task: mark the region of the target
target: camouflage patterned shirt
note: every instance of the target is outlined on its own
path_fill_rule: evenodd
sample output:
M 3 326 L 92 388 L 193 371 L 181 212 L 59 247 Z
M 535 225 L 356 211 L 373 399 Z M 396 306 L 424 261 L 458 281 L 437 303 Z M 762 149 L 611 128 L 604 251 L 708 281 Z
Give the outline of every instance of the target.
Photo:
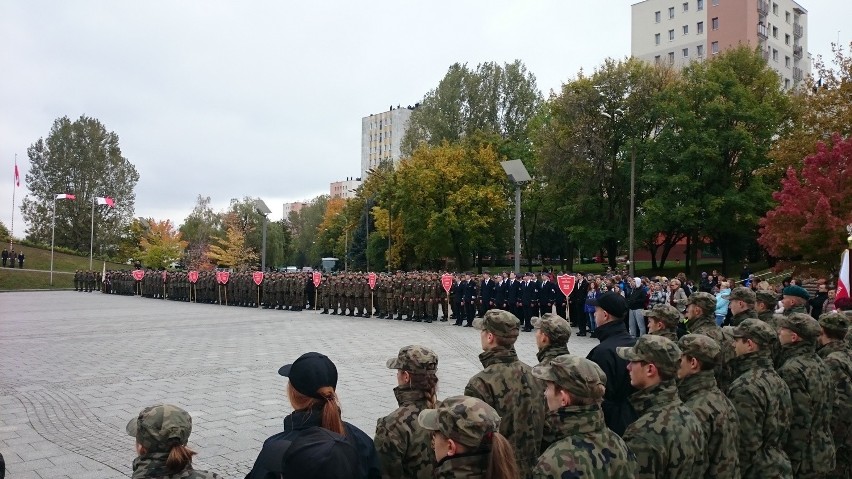
M 550 345 L 543 349 L 539 350 L 536 354 L 537 360 L 541 363 L 548 361 L 548 362 L 554 358 L 563 355 L 571 354 L 570 353 L 567 347 L 562 345 Z
M 669 328 L 665 328 L 660 330 L 646 333 L 652 335 L 661 336 L 666 338 L 674 342 L 678 342 L 677 333 L 675 330 Z
M 678 396 L 677 387 L 674 380 L 667 380 L 654 387 L 638 391 L 631 396 L 631 403 L 640 416 L 635 422 L 629 425 L 623 437 L 625 442 L 637 457 L 636 478 L 656 478 L 660 477 L 692 479 L 702 477 L 706 466 L 703 462 L 705 442 L 702 428 L 698 420 L 688 407 L 682 403 Z
M 132 479 L 218 479 L 222 476 L 210 472 L 193 469 L 191 464 L 181 471 L 175 474 L 169 474 L 166 468 L 166 461 L 168 457 L 169 453 L 151 453 L 137 457 L 133 462 L 133 468 Z
M 842 340 L 832 342 L 820 348 L 819 352 L 831 372 L 834 391 L 834 403 L 832 411 L 832 432 L 836 453 L 836 467 L 831 477 L 852 478 L 852 352 L 846 347 L 846 343 Z
M 554 416 L 548 413 L 544 421 L 541 444 L 539 451 L 543 452 L 558 439 L 557 432 L 557 426 L 550 423 Z M 536 356 L 540 364 L 545 364 L 551 361 L 552 359 L 562 355 L 566 355 L 570 354 L 569 350 L 564 346 L 554 346 L 552 345 L 537 351 Z M 547 411 L 546 400 L 543 399 L 545 406 L 545 411 Z M 546 383 L 543 382 L 541 387 L 546 388 Z
M 733 338 L 723 332 L 723 330 L 716 324 L 713 315 L 690 319 L 686 324 L 689 333 L 706 335 L 714 340 L 719 344 L 721 351 L 719 363 L 715 368 L 715 376 L 720 390 L 725 390 L 732 380 L 732 374 L 729 364 L 735 356 L 733 344 Z
M 809 477 L 816 474 L 831 472 L 835 465 L 835 454 L 830 426 L 834 394 L 830 370 L 816 354 L 814 344 L 806 340 L 782 346 L 782 364 L 778 372 L 790 389 L 792 404 L 792 415 L 789 428 L 789 433 L 784 449 L 788 456 L 795 477 Z
M 539 455 L 539 449 L 543 432 L 545 413 L 544 388 L 541 381 L 532 376 L 530 367 L 519 360 L 514 349 L 497 348 L 483 353 L 478 356 L 485 369 L 470 379 L 464 391 L 465 395 L 481 399 L 493 407 L 501 417 L 500 432 L 513 446 L 521 478 L 530 477 Z
M 555 432 L 558 438 L 539 458 L 532 475 L 537 479 L 557 479 L 565 477 L 590 478 L 633 478 L 636 467 L 636 458 L 621 438 L 606 426 L 601 408 L 598 404 L 586 406 L 568 406 L 548 413 L 548 422 L 555 426 Z
M 691 409 L 700 422 L 705 434 L 705 463 L 708 467 L 703 477 L 710 478 L 732 478 L 736 479 L 740 477 L 737 449 L 739 434 L 739 426 L 734 406 L 728 398 L 721 392 L 717 386 L 713 371 L 703 371 L 685 378 L 678 383 L 678 393 L 685 405 Z
M 758 318 L 757 312 L 751 309 L 746 310 L 732 316 L 730 325 L 737 326 L 741 323 L 746 319 L 753 318 Z
M 760 350 L 736 358 L 732 365 L 736 377 L 726 392 L 736 410 L 740 428 L 738 452 L 740 463 L 740 471 L 742 479 L 783 478 L 793 478 L 789 460 L 782 447 L 786 442 L 792 408 L 789 389 L 784 381 L 776 372 L 772 364 L 771 354 L 769 350 Z
M 487 468 L 489 458 L 489 454 L 477 453 L 469 453 L 452 456 L 448 456 L 441 460 L 435 467 L 434 479 L 484 479 Z
M 400 407 L 387 416 L 378 420 L 374 441 L 375 446 L 380 459 L 383 478 L 408 478 L 429 479 L 433 478 L 434 460 L 434 452 L 431 446 L 431 432 L 419 426 L 417 419 L 419 412 L 428 407 L 422 390 L 397 387 L 394 392 Z

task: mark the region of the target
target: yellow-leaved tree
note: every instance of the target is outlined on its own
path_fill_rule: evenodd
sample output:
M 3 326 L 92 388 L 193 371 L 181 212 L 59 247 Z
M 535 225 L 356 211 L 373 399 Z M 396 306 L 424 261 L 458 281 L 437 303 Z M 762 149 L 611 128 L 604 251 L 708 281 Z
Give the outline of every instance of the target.
M 219 266 L 232 268 L 238 271 L 247 270 L 256 265 L 259 257 L 257 252 L 247 245 L 246 236 L 248 232 L 242 227 L 238 217 L 235 214 L 231 213 L 224 218 L 225 232 L 225 238 L 214 237 L 210 245 L 207 256 Z
M 139 245 L 140 249 L 139 258 L 146 267 L 155 269 L 166 268 L 171 264 L 180 260 L 188 243 L 181 239 L 181 235 L 175 228 L 170 220 L 159 221 L 149 218 L 144 220 L 144 229 Z

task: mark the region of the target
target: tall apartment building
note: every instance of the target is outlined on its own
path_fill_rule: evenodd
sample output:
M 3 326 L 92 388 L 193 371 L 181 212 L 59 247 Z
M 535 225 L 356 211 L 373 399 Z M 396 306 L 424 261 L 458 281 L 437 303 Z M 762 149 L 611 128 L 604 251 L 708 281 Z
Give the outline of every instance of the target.
M 396 164 L 401 158 L 401 143 L 412 112 L 418 105 L 413 106 L 392 108 L 388 111 L 371 115 L 362 118 L 361 178 L 366 178 L 369 170 L 376 167 L 382 162 L 390 161 Z
M 646 0 L 632 5 L 632 56 L 651 62 L 667 63 L 679 68 L 694 60 L 700 60 L 741 44 L 753 47 L 759 46 L 770 67 L 778 72 L 785 89 L 793 88 L 811 72 L 811 58 L 807 51 L 807 26 L 808 12 L 794 0 Z
M 361 178 L 355 178 L 347 177 L 346 180 L 339 181 L 330 183 L 330 198 L 340 198 L 347 199 L 355 197 L 355 191 L 362 183 Z
M 306 202 L 293 202 L 291 203 L 285 203 L 283 206 L 283 218 L 285 221 L 289 219 L 290 212 L 299 212 L 303 208 L 309 204 Z

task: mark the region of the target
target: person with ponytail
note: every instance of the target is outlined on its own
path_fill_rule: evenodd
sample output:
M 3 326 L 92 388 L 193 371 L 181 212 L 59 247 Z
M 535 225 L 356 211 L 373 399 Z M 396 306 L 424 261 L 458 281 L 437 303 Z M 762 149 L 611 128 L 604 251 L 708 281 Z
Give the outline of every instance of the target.
M 422 410 L 436 407 L 436 394 L 438 379 L 436 374 L 438 362 L 437 354 L 424 346 L 412 345 L 401 348 L 397 356 L 387 360 L 387 368 L 397 370 L 397 387 L 393 390 L 400 407 L 389 415 L 378 420 L 374 441 L 379 455 L 383 478 L 405 479 L 409 478 L 422 479 L 429 479 L 433 478 L 434 454 L 430 445 L 430 432 L 420 427 L 417 422 L 418 415 Z
M 420 426 L 432 432 L 432 442 L 436 461 L 434 477 L 440 479 L 470 479 L 474 478 L 491 479 L 518 479 L 519 471 L 515 459 L 513 448 L 506 438 L 499 433 L 500 417 L 495 409 L 480 399 L 466 396 L 454 396 L 438 403 L 435 408 L 422 410 L 418 416 L 418 422 Z
M 174 405 L 160 404 L 143 409 L 139 414 L 128 422 L 125 431 L 136 439 L 136 449 L 138 456 L 133 462 L 132 479 L 165 479 L 170 478 L 193 479 L 220 479 L 218 474 L 192 469 L 192 457 L 197 454 L 187 446 L 192 427 L 192 419 L 186 411 Z
M 266 439 L 252 469 L 245 479 L 313 478 L 334 479 L 377 479 L 381 477 L 378 458 L 372 439 L 358 428 L 342 419 L 340 403 L 336 391 L 338 376 L 337 368 L 327 356 L 316 352 L 310 352 L 302 355 L 292 363 L 281 367 L 278 371 L 280 375 L 288 378 L 287 393 L 293 412 L 284 419 L 284 431 Z M 322 440 L 312 438 L 318 437 L 317 428 L 323 429 Z M 345 445 L 354 449 L 354 454 L 347 453 Z M 312 436 L 310 441 L 304 441 L 306 435 Z M 300 445 L 305 442 L 309 443 L 304 448 Z

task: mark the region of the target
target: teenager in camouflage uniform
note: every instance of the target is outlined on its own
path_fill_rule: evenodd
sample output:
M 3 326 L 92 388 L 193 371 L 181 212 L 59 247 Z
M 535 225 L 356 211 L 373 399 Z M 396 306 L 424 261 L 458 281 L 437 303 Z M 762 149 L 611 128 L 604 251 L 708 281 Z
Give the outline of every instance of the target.
M 729 294 L 721 296 L 729 301 L 729 308 L 732 314 L 731 325 L 736 326 L 746 319 L 759 317 L 757 313 L 754 309 L 756 301 L 756 293 L 749 288 L 745 287 L 738 287 L 731 290 Z
M 545 404 L 542 399 L 543 385 L 531 375 L 531 367 L 519 361 L 514 346 L 520 331 L 520 322 L 517 317 L 506 311 L 494 309 L 486 312 L 485 317 L 473 320 L 473 327 L 480 331 L 481 343 L 484 351 L 479 357 L 482 364 L 485 369 L 471 378 L 465 389 L 465 395 L 481 399 L 496 409 L 501 418 L 500 431 L 512 444 L 521 479 L 529 477 L 537 460 L 543 432 L 545 413 Z
M 786 286 L 782 291 L 782 297 L 781 302 L 784 309 L 781 314 L 788 315 L 799 313 L 807 314 L 805 306 L 810 298 L 810 296 L 807 290 L 800 286 L 794 285 Z
M 162 404 L 145 408 L 135 417 L 128 422 L 126 429 L 128 434 L 136 439 L 136 450 L 139 456 L 133 460 L 133 479 L 177 478 L 186 479 L 213 479 L 220 478 L 216 473 L 192 469 L 192 458 L 196 453 L 186 446 L 192 429 L 192 419 L 187 412 L 176 406 Z
M 821 477 L 835 468 L 835 451 L 830 426 L 831 422 L 834 390 L 831 379 L 831 372 L 815 351 L 816 343 L 821 331 L 819 323 L 808 314 L 794 313 L 778 319 L 778 336 L 782 346 L 782 364 L 777 372 L 787 384 L 790 390 L 793 410 L 785 450 L 790 460 L 794 477 L 799 478 Z
M 734 406 L 718 387 L 714 373 L 714 366 L 721 352 L 718 343 L 708 336 L 695 334 L 688 334 L 679 339 L 678 345 L 682 353 L 678 375 L 678 394 L 685 405 L 691 409 L 701 424 L 705 436 L 704 462 L 707 468 L 703 477 L 739 479 L 739 460 L 737 450 L 739 435 L 739 424 Z
M 834 471 L 827 476 L 847 479 L 852 478 L 852 353 L 843 338 L 848 336 L 848 331 L 850 324 L 850 318 L 839 311 L 821 315 L 819 321 L 821 332 L 819 339 L 820 346 L 817 352 L 831 371 L 834 394 L 834 400 L 831 425 L 833 440 L 836 452 L 836 465 Z
M 553 424 L 555 440 L 539 458 L 533 473 L 536 479 L 557 479 L 565 477 L 588 478 L 633 478 L 636 467 L 636 458 L 621 438 L 606 426 L 600 405 L 605 391 L 606 375 L 597 364 L 584 358 L 566 354 L 551 359 L 533 368 L 533 375 L 546 382 L 545 396 L 548 407 L 548 423 Z
M 617 354 L 628 362 L 631 384 L 637 391 L 629 398 L 640 418 L 628 426 L 622 438 L 637 457 L 636 478 L 655 478 L 659 477 L 692 479 L 702 477 L 705 469 L 704 458 L 705 439 L 701 425 L 696 417 L 679 397 L 675 380 L 682 354 L 676 343 L 661 336 L 647 335 L 638 338 L 634 347 L 617 347 Z
M 654 306 L 651 310 L 642 310 L 643 315 L 648 321 L 648 334 L 650 334 L 664 337 L 672 341 L 677 341 L 677 326 L 681 322 L 682 316 L 676 308 L 668 304 L 659 304 Z
M 397 386 L 394 391 L 399 408 L 387 416 L 378 420 L 374 441 L 381 463 L 382 477 L 390 479 L 405 478 L 432 479 L 434 467 L 434 454 L 432 450 L 430 432 L 419 426 L 417 418 L 421 410 L 436 407 L 437 368 L 438 362 L 437 355 L 429 349 L 422 346 L 412 345 L 401 348 L 397 356 L 387 361 L 387 368 L 397 370 Z
M 538 349 L 536 356 L 540 364 L 544 363 L 558 356 L 570 354 L 567 345 L 571 335 L 571 331 L 570 324 L 563 318 L 553 313 L 546 313 L 541 317 L 532 318 L 532 325 L 536 332 L 536 342 Z
M 789 459 L 782 448 L 786 442 L 792 411 L 789 387 L 774 369 L 769 347 L 777 336 L 774 328 L 761 320 L 752 318 L 731 329 L 734 340 L 736 358 L 732 363 L 735 378 L 725 393 L 734 405 L 740 426 L 738 451 L 741 477 L 745 479 L 781 478 L 788 479 L 793 477 Z
M 733 359 L 734 355 L 732 339 L 722 331 L 721 327 L 716 324 L 715 317 L 716 299 L 711 293 L 695 292 L 687 298 L 686 321 L 687 332 L 694 334 L 703 334 L 715 340 L 721 348 L 720 356 L 715 368 L 716 379 L 720 389 L 725 390 L 732 380 L 729 362 Z
M 500 432 L 501 418 L 495 409 L 480 399 L 466 396 L 453 396 L 442 401 L 433 409 L 426 409 L 419 414 L 418 419 L 420 426 L 432 432 L 433 444 L 436 461 L 434 477 L 438 479 L 515 479 L 519 477 L 512 446 Z

